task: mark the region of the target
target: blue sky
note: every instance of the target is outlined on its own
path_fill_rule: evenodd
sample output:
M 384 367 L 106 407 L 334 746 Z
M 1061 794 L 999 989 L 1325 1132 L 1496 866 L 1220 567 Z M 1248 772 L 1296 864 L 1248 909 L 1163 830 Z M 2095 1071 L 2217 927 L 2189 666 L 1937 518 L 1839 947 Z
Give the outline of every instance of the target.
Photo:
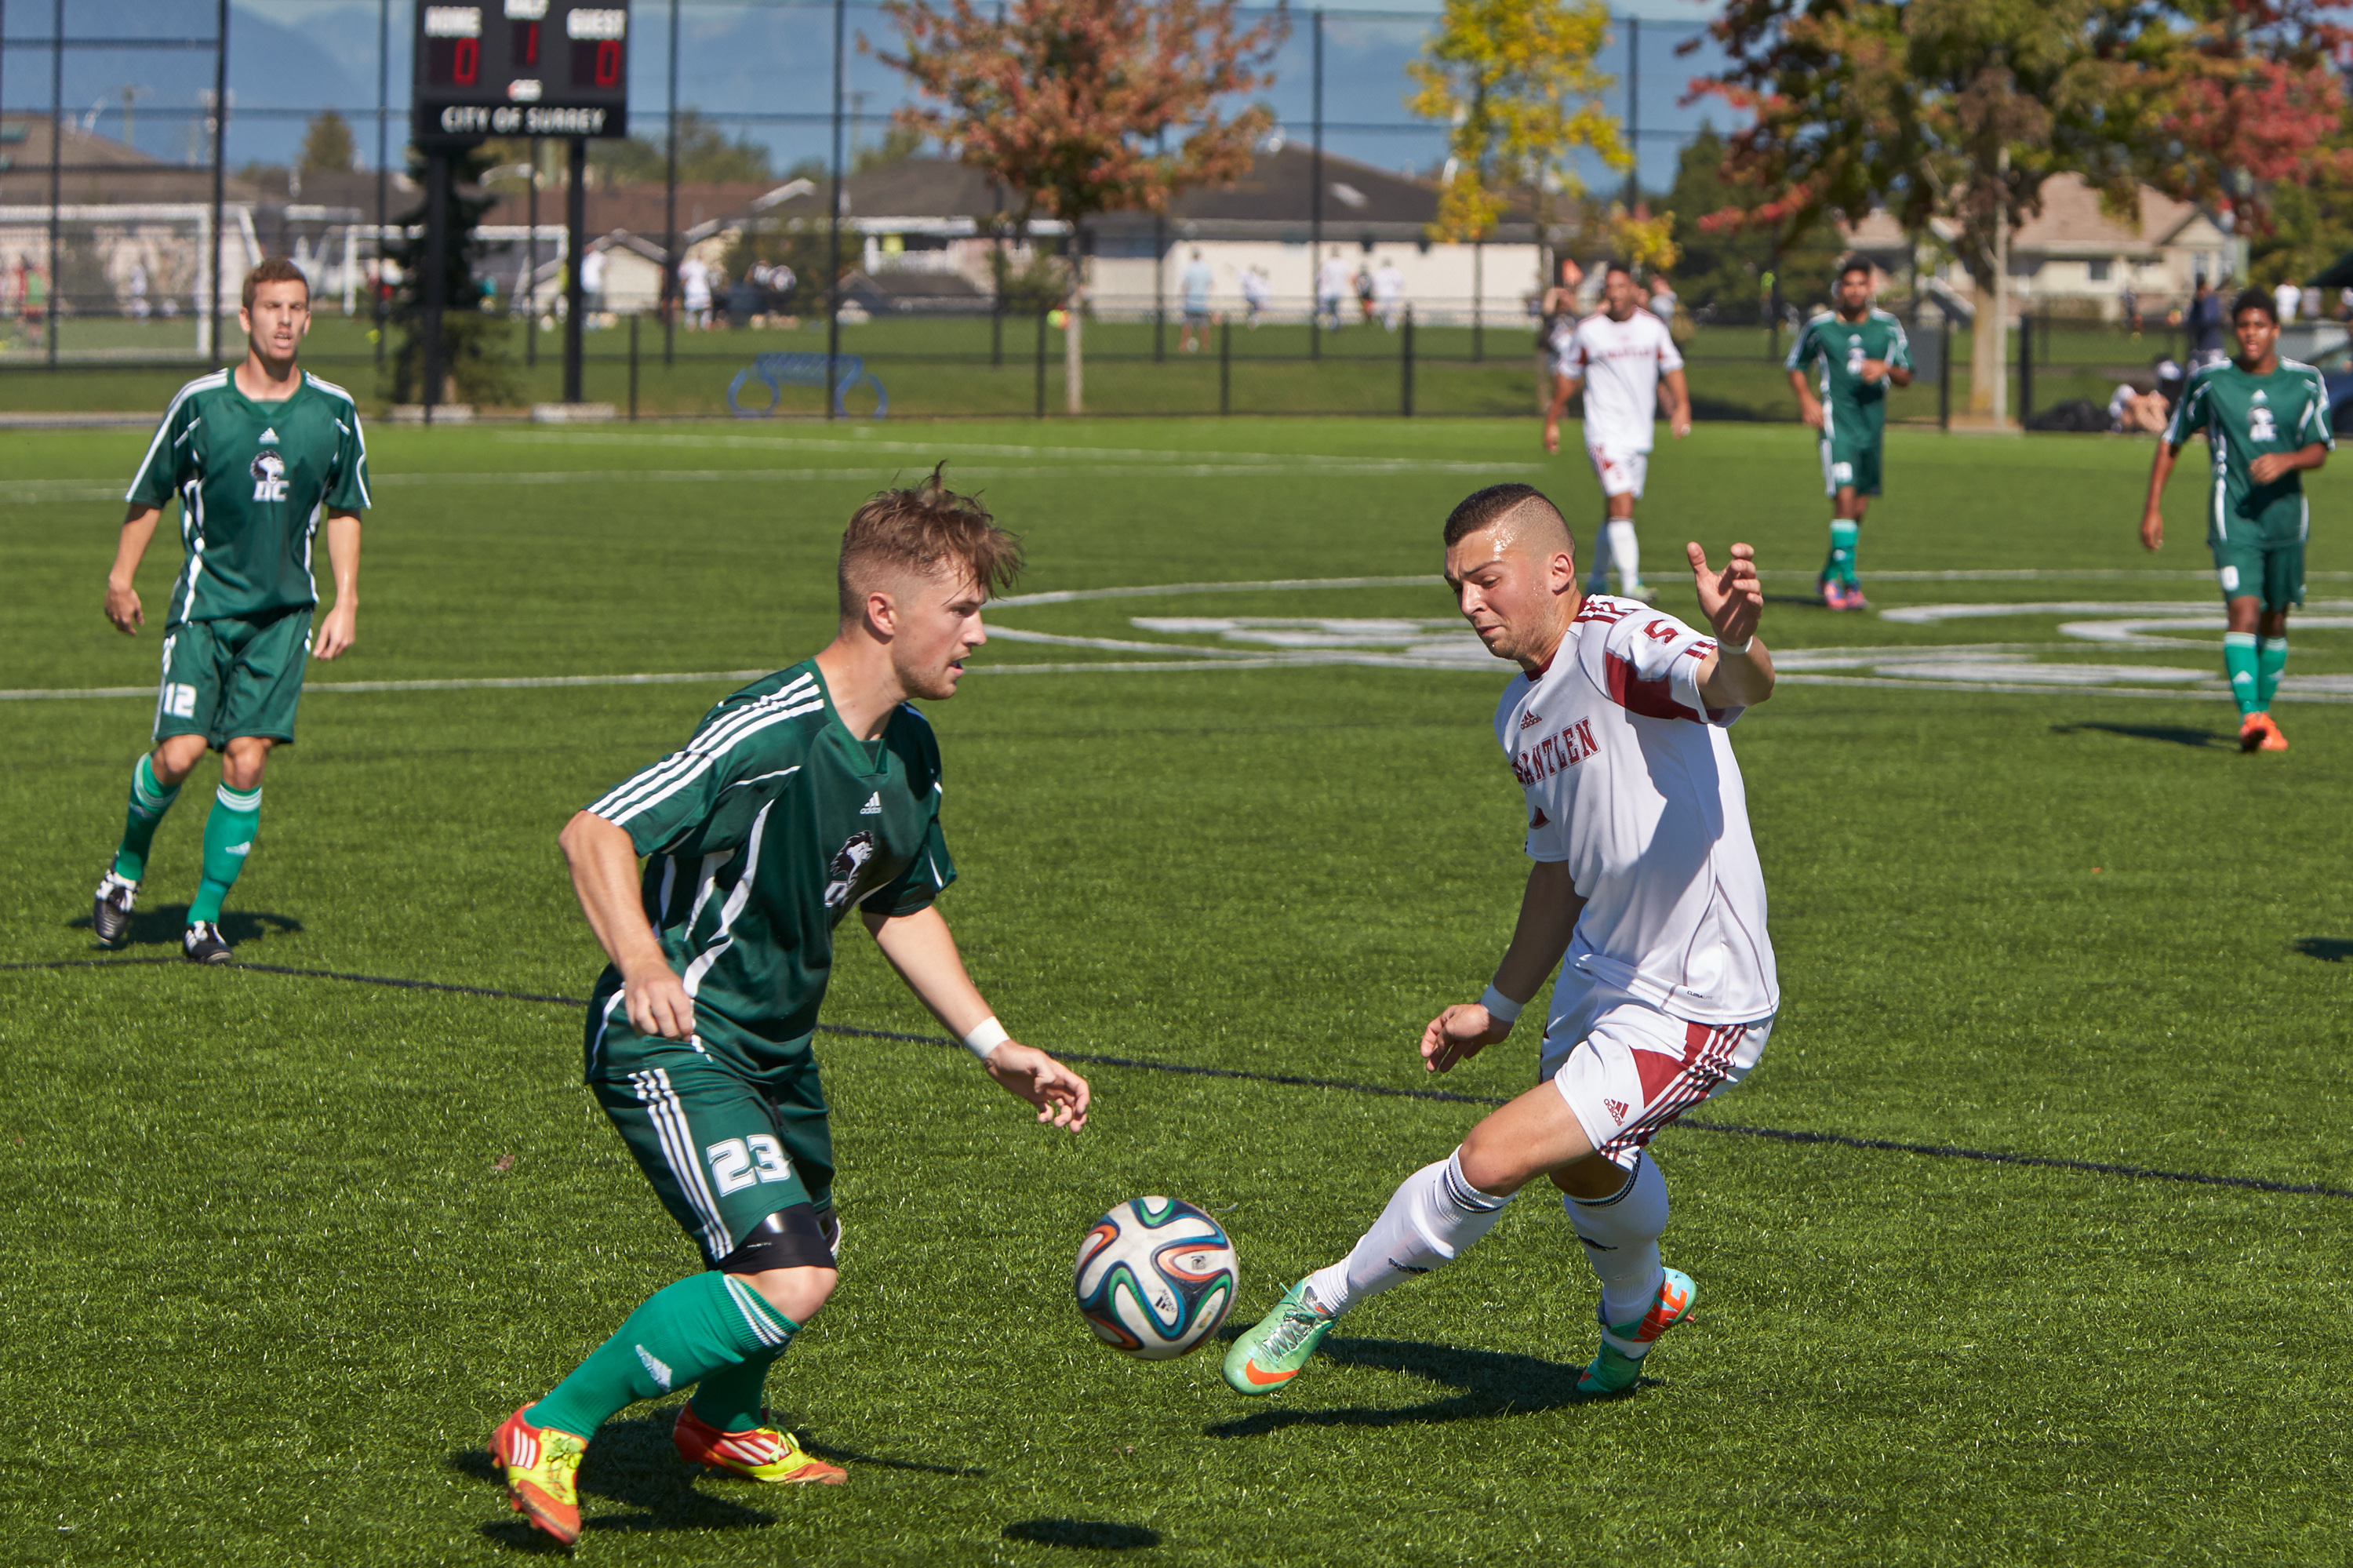
M 285 161 L 311 112 L 332 106 L 353 122 L 364 160 L 375 157 L 379 0 L 238 0 L 232 12 L 230 164 Z M 770 147 L 779 165 L 825 153 L 829 91 L 830 5 L 782 0 L 681 0 L 681 99 Z M 1401 0 L 1382 7 L 1326 12 L 1324 108 L 1328 150 L 1390 168 L 1428 168 L 1444 154 L 1438 127 L 1416 124 L 1403 109 L 1404 69 L 1438 11 L 1437 0 Z M 109 135 L 122 134 L 121 88 L 132 86 L 133 138 L 148 153 L 180 161 L 201 136 L 199 92 L 211 85 L 209 54 L 138 49 L 69 53 L 65 71 L 67 109 Z M 1639 69 L 1643 184 L 1656 189 L 1671 180 L 1677 146 L 1705 116 L 1728 123 L 1724 109 L 1678 105 L 1687 81 L 1711 56 L 1678 57 L 1675 44 L 1696 34 L 1714 8 L 1686 0 L 1620 0 L 1615 14 L 1641 19 Z M 186 28 L 208 33 L 210 10 L 178 0 L 71 0 L 69 34 L 157 37 Z M 48 111 L 47 54 L 26 44 L 47 34 L 49 6 L 18 3 L 5 13 L 8 48 L 0 74 L 0 111 Z M 898 76 L 854 47 L 860 34 L 887 48 L 888 26 L 871 5 L 851 5 L 849 79 L 854 114 L 864 139 L 873 139 L 905 93 Z M 632 97 L 638 128 L 657 134 L 667 90 L 667 5 L 656 0 L 633 5 Z M 1309 26 L 1305 11 L 1293 11 L 1293 33 L 1276 61 L 1271 101 L 1290 138 L 1305 140 L 1312 122 Z M 406 124 L 410 0 L 395 0 L 390 6 L 391 154 L 396 163 Z M 1608 104 L 1622 116 L 1627 109 L 1629 26 L 1617 27 L 1602 65 L 1620 79 Z M 1616 181 L 1597 166 L 1588 175 L 1597 185 Z

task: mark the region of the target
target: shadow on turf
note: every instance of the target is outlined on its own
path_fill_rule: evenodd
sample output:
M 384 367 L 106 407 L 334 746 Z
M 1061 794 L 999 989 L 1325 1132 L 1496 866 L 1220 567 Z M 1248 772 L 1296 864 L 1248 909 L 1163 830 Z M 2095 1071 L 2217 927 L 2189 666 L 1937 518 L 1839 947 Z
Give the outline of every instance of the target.
M 125 939 L 114 951 L 143 947 L 166 947 L 178 949 L 190 906 L 181 903 L 134 910 Z M 301 920 L 274 913 L 224 910 L 217 923 L 223 938 L 235 948 L 272 935 L 286 936 L 303 931 Z M 69 922 L 69 927 L 90 932 L 93 925 L 90 916 L 86 914 Z
M 1005 1526 L 1001 1533 L 1005 1539 L 1049 1546 L 1092 1550 L 1120 1551 L 1156 1546 L 1163 1541 L 1159 1532 L 1145 1526 L 1094 1520 L 1082 1520 L 1065 1518 L 1043 1518 L 1015 1522 Z
M 728 1489 L 757 1484 L 689 1467 L 680 1459 L 670 1436 L 677 1410 L 668 1406 L 638 1417 L 612 1422 L 600 1429 L 578 1473 L 577 1483 L 582 1496 L 604 1498 L 640 1511 L 594 1516 L 585 1520 L 584 1531 L 637 1531 L 762 1528 L 777 1523 L 776 1516 L 698 1487 L 698 1481 Z M 840 1463 L 963 1478 L 986 1477 L 987 1471 L 880 1457 L 843 1447 L 803 1440 L 807 1452 Z M 515 1548 L 562 1550 L 517 1515 L 508 1515 L 480 1527 L 482 1536 Z M 503 1486 L 499 1468 L 486 1450 L 472 1447 L 448 1457 L 447 1467 L 497 1489 Z M 755 1494 L 765 1499 L 793 1489 L 762 1489 Z M 496 1489 L 488 1494 L 494 1505 L 503 1500 Z
M 2051 726 L 2053 735 L 2070 735 L 2083 733 L 2103 733 L 2131 738 L 2159 741 L 2196 748 L 2203 748 L 2219 746 L 2236 747 L 2236 736 L 2188 726 L 2141 726 L 2104 723 L 2083 723 Z
M 1298 1425 L 1377 1427 L 1536 1414 L 1572 1405 L 1611 1403 L 1627 1393 L 1593 1397 L 1579 1394 L 1576 1387 L 1584 1364 L 1565 1365 L 1522 1354 L 1476 1351 L 1424 1342 L 1331 1338 L 1324 1340 L 1318 1354 L 1341 1364 L 1410 1373 L 1461 1391 L 1451 1397 L 1393 1408 L 1271 1409 L 1205 1428 L 1205 1435 L 1215 1437 L 1251 1437 Z M 1646 1377 L 1637 1387 L 1655 1383 Z
M 2353 959 L 2353 939 L 2306 937 L 2290 944 L 2294 950 L 2325 962 L 2342 963 Z

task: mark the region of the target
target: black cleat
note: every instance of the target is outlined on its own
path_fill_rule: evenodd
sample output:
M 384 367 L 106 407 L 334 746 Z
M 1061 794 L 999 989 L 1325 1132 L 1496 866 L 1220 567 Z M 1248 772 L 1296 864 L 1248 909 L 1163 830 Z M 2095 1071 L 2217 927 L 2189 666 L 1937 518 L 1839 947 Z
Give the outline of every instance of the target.
M 111 861 L 94 895 L 92 909 L 92 927 L 101 947 L 111 948 L 121 946 L 128 933 L 138 886 L 138 883 L 115 874 Z
M 215 922 L 193 922 L 183 934 L 183 955 L 191 962 L 213 965 L 228 964 L 234 962 L 233 950 L 222 938 Z

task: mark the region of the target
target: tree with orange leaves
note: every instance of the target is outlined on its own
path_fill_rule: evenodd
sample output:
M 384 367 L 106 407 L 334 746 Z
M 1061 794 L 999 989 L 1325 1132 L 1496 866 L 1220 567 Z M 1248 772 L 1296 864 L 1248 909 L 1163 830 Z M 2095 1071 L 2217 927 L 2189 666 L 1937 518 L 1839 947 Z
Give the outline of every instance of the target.
M 2003 236 L 2040 207 L 2042 182 L 2062 172 L 2080 175 L 2119 214 L 2134 213 L 2142 182 L 2225 213 L 2242 227 L 2263 223 L 2269 183 L 2305 180 L 2343 156 L 2331 143 L 2344 110 L 2344 91 L 2330 58 L 2352 36 L 2332 17 L 2348 0 L 2048 0 L 2024 6 L 2000 0 L 1733 0 L 1710 30 L 1730 58 L 1721 74 L 1692 84 L 1755 117 L 1729 143 L 1725 175 L 1781 193 L 1754 210 L 1713 215 L 1703 227 L 1762 223 L 1789 236 L 1824 219 L 1857 220 L 1883 207 L 1915 234 L 1942 219 L 1952 251 L 1978 286 L 1970 410 L 1989 415 L 2004 373 L 2004 323 L 1992 309 Z
M 1271 83 L 1267 65 L 1288 29 L 1280 14 L 1244 30 L 1236 27 L 1236 0 L 1011 0 L 999 16 L 985 15 L 968 0 L 886 0 L 883 10 L 902 34 L 902 53 L 879 57 L 905 74 L 926 102 L 901 111 L 896 119 L 1001 181 L 1018 196 L 1014 230 L 1022 235 L 1039 215 L 1060 219 L 1071 235 L 1065 352 L 1067 410 L 1082 412 L 1083 226 L 1100 213 L 1122 210 L 1166 211 L 1173 197 L 1198 185 L 1232 183 L 1250 168 L 1255 145 L 1275 123 L 1272 111 L 1261 102 L 1229 113 L 1224 101 Z

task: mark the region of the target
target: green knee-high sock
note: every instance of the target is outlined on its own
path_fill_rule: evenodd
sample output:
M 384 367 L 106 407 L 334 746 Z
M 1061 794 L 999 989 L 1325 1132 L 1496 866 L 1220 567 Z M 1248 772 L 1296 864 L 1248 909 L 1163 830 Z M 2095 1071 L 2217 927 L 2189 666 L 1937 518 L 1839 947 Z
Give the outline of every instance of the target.
M 179 795 L 179 786 L 164 787 L 153 771 L 151 757 L 142 756 L 135 767 L 123 834 L 114 860 L 114 874 L 135 883 L 142 877 L 154 832 Z
M 1856 560 L 1859 538 L 1859 524 L 1853 520 L 1835 519 L 1831 523 L 1831 546 L 1829 557 L 1822 574 L 1824 580 L 1836 580 L 1850 586 L 1857 583 Z
M 2288 643 L 2285 636 L 2259 640 L 2257 643 L 2257 694 L 2259 708 L 2268 713 L 2280 681 L 2288 654 Z
M 2263 705 L 2259 695 L 2257 637 L 2253 633 L 2226 631 L 2223 640 L 2225 671 L 2233 694 L 2242 716 L 2261 710 Z
M 772 1356 L 750 1359 L 710 1372 L 699 1382 L 690 1403 L 697 1417 L 724 1432 L 746 1432 L 761 1425 L 765 1404 L 765 1384 L 769 1369 L 783 1353 L 781 1350 Z
M 798 1329 L 749 1286 L 732 1276 L 708 1270 L 669 1286 L 642 1303 L 619 1330 L 525 1415 L 530 1423 L 586 1436 L 624 1406 L 703 1380 L 719 1370 L 779 1354 Z
M 188 923 L 216 921 L 225 898 L 250 854 L 256 839 L 262 792 L 259 788 L 242 794 L 223 784 L 219 786 L 205 828 L 202 874 L 198 892 L 187 913 Z

